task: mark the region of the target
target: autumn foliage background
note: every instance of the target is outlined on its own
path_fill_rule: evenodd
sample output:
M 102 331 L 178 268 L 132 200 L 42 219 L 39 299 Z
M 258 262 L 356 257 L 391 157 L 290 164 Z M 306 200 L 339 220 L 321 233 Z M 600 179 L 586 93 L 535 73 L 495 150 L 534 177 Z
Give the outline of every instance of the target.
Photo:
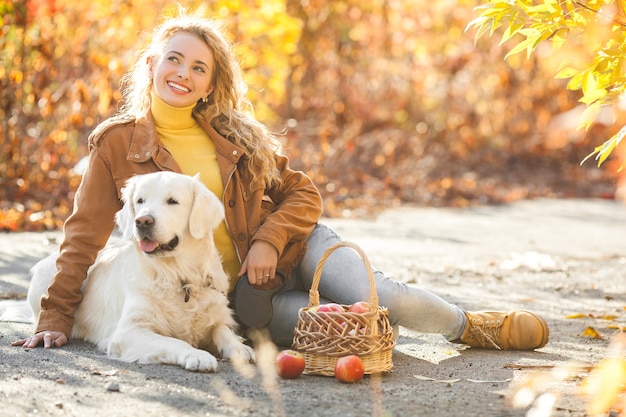
M 576 129 L 582 108 L 577 101 L 580 93 L 566 91 L 564 80 L 555 80 L 550 49 L 542 49 L 528 59 L 521 53 L 504 61 L 509 45 L 499 46 L 496 39 L 484 38 L 474 45 L 474 36 L 464 29 L 475 16 L 476 0 L 449 0 L 290 0 L 248 1 L 190 1 L 183 4 L 222 21 L 240 57 L 259 120 L 284 133 L 284 146 L 293 167 L 309 173 L 324 195 L 326 216 L 366 216 L 384 208 L 404 204 L 451 206 L 500 203 L 541 196 L 614 198 L 617 182 L 615 164 L 608 163 L 597 169 L 593 162 L 579 165 L 584 156 L 626 124 L 621 108 L 609 109 L 587 133 Z M 139 49 L 146 44 L 160 15 L 176 12 L 173 2 L 157 0 L 95 0 L 87 3 L 68 0 L 0 0 L 0 230 L 56 230 L 70 213 L 73 194 L 81 178 L 73 169 L 86 153 L 86 139 L 93 127 L 116 112 L 120 102 L 119 81 Z

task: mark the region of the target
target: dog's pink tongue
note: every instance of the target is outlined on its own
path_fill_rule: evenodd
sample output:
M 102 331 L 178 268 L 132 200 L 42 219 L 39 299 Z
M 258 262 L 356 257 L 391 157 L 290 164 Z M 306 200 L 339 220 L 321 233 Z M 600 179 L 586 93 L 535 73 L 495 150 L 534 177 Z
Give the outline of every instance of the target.
M 145 239 L 143 239 L 139 242 L 140 248 L 143 252 L 150 253 L 154 251 L 157 248 L 158 244 L 157 242 Z

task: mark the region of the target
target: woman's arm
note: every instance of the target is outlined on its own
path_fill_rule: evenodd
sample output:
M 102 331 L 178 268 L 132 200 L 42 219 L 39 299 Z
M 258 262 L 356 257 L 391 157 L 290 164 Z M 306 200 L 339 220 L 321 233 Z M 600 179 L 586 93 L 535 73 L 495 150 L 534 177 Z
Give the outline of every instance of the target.
M 277 156 L 277 166 L 281 173 L 282 181 L 280 185 L 267 189 L 266 192 L 276 206 L 273 212 L 266 217 L 261 226 L 252 240 L 266 240 L 276 247 L 280 255 L 284 247 L 291 241 L 306 240 L 319 220 L 323 210 L 323 205 L 321 195 L 309 177 L 302 172 L 290 169 L 288 165 L 288 159 L 283 156 Z M 280 233 L 275 232 L 280 229 Z
M 114 217 L 120 206 L 116 187 L 107 163 L 101 157 L 97 149 L 92 149 L 89 158 L 89 163 L 75 197 L 73 212 L 64 225 L 64 239 L 60 248 L 60 255 L 57 261 L 58 271 L 55 275 L 48 290 L 48 295 L 42 298 L 36 333 L 51 331 L 63 333 L 69 340 L 73 323 L 73 314 L 82 298 L 81 287 L 86 277 L 88 268 L 93 264 L 98 253 L 105 244 L 111 233 L 114 226 Z

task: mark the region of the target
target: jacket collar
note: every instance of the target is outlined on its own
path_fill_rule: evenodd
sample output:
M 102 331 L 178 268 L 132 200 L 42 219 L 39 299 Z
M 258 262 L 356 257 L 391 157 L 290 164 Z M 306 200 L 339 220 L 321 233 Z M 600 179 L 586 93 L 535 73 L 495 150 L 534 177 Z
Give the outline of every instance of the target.
M 160 167 L 174 171 L 181 172 L 180 168 L 169 152 L 166 149 L 158 137 L 154 120 L 150 113 L 145 116 L 136 120 L 127 156 L 127 160 L 142 163 L 152 158 Z M 229 141 L 217 132 L 204 118 L 197 110 L 194 110 L 194 116 L 198 123 L 207 133 L 213 142 L 215 146 L 218 157 L 221 157 L 236 165 L 244 153 L 244 149 Z
M 204 117 L 197 109 L 194 109 L 194 117 L 201 127 L 206 131 L 216 147 L 216 152 L 234 164 L 237 164 L 239 160 L 243 157 L 245 153 L 243 148 L 234 144 L 218 133 L 215 129 Z

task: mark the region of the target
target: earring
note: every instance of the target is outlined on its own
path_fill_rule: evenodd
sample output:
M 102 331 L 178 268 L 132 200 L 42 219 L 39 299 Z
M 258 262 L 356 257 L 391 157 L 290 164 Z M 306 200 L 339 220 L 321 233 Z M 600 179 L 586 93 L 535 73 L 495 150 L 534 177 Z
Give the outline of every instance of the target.
M 209 101 L 208 95 L 207 97 L 204 97 L 201 99 L 203 103 L 208 103 Z

